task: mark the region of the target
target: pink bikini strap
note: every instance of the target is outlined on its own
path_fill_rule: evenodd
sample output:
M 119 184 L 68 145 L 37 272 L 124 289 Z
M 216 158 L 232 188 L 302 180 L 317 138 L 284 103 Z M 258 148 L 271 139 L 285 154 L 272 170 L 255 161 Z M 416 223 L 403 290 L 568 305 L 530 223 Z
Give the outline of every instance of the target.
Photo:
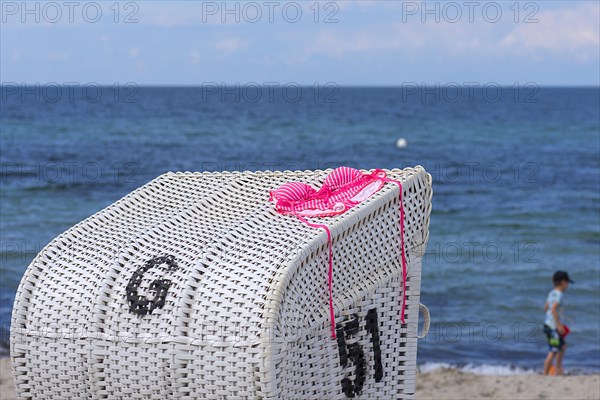
M 407 266 L 405 253 L 404 236 L 404 219 L 403 196 L 403 187 L 400 181 L 385 177 L 378 176 L 372 175 L 382 181 L 394 183 L 399 186 L 399 212 L 400 238 L 402 273 L 402 293 L 401 313 L 400 317 L 402 323 L 405 323 L 406 293 L 406 288 Z M 332 287 L 333 263 L 333 257 L 331 231 L 327 225 L 323 224 L 309 222 L 299 214 L 295 213 L 298 219 L 307 225 L 314 228 L 320 228 L 326 230 L 328 244 L 329 256 L 328 284 L 329 296 L 329 303 L 331 327 L 331 337 L 336 340 L 335 317 L 333 302 Z
M 303 222 L 309 226 L 315 228 L 321 228 L 325 230 L 327 234 L 329 257 L 328 283 L 329 295 L 329 307 L 330 311 L 331 331 L 332 338 L 336 340 L 335 320 L 335 316 L 333 304 L 332 287 L 333 261 L 332 242 L 330 229 L 324 224 L 313 223 L 309 222 L 304 218 L 297 214 L 295 215 Z
M 403 280 L 402 283 L 402 292 L 403 290 L 401 309 L 401 322 L 405 324 L 406 290 L 406 284 L 407 270 L 405 253 L 404 238 L 404 219 L 403 196 L 403 189 L 402 184 L 400 181 L 385 177 L 377 177 L 377 178 L 387 182 L 389 182 L 397 184 L 399 188 L 399 202 L 400 236 L 401 258 Z

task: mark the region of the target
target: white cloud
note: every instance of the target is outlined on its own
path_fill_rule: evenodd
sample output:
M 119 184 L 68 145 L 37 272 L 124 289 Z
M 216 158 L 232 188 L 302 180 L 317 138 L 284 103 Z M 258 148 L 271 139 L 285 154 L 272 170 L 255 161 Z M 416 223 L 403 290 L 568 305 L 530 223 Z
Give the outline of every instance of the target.
M 48 59 L 52 61 L 63 61 L 67 59 L 68 59 L 68 54 L 63 52 L 51 52 L 47 54 Z
M 129 57 L 132 58 L 136 58 L 140 53 L 140 52 L 139 48 L 135 47 L 136 48 L 130 48 L 128 52 Z
M 376 5 L 381 6 L 384 4 L 379 0 L 355 0 L 351 1 L 347 1 L 335 2 L 335 5 L 342 11 L 350 10 L 354 7 L 358 8 L 363 7 L 363 8 Z M 333 9 L 329 6 L 327 10 L 332 11 Z M 324 9 L 327 3 L 323 3 L 326 4 L 320 7 Z
M 135 62 L 135 70 L 139 73 L 141 73 L 145 71 L 146 67 L 145 63 L 143 60 L 139 60 Z
M 579 61 L 586 61 L 595 56 L 597 57 L 600 46 L 600 29 L 598 17 L 600 13 L 600 4 L 586 4 L 562 10 L 552 10 L 540 12 L 538 17 L 539 23 L 520 24 L 502 38 L 499 44 L 504 48 L 521 54 L 539 51 L 543 51 L 573 57 Z
M 243 46 L 243 42 L 239 39 L 234 37 L 229 38 L 221 39 L 214 44 L 216 49 L 226 53 L 232 53 L 238 50 Z
M 544 11 L 537 14 L 538 23 L 516 23 L 507 20 L 503 23 L 488 23 L 484 21 L 452 23 L 422 23 L 416 20 L 406 23 L 387 24 L 357 31 L 342 31 L 337 27 L 315 32 L 306 43 L 303 49 L 289 58 L 292 64 L 308 62 L 315 55 L 338 58 L 360 54 L 369 55 L 390 51 L 401 52 L 404 58 L 411 57 L 439 55 L 446 58 L 472 56 L 492 59 L 527 55 L 538 60 L 549 53 L 558 56 L 574 57 L 577 61 L 586 61 L 598 57 L 600 42 L 599 22 L 600 6 L 596 4 L 584 4 L 578 6 Z
M 201 59 L 200 53 L 196 51 L 191 51 L 189 55 L 190 63 L 194 65 L 196 65 L 200 63 Z
M 110 54 L 112 53 L 112 47 L 110 39 L 108 35 L 104 34 L 99 36 L 99 40 L 101 43 L 105 53 Z
M 440 24 L 431 25 L 425 24 L 396 24 L 355 32 L 342 32 L 331 30 L 323 30 L 319 32 L 310 41 L 302 53 L 306 58 L 314 54 L 323 54 L 341 58 L 349 53 L 374 53 L 386 51 L 410 51 L 431 46 L 438 46 L 448 38 L 450 31 L 454 31 L 453 43 L 464 43 L 464 46 L 471 47 L 478 42 L 471 38 L 462 42 L 458 27 L 457 25 L 446 27 Z
M 197 24 L 201 17 L 199 2 L 171 1 L 169 2 L 145 2 L 140 6 L 139 13 L 136 17 L 145 24 L 157 26 L 164 28 L 183 27 Z

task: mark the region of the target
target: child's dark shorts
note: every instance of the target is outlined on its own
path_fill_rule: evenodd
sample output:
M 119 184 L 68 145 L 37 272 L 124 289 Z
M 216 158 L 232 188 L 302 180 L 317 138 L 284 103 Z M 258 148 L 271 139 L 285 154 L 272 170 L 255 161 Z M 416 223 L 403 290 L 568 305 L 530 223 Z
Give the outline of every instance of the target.
M 557 330 L 551 328 L 547 325 L 544 325 L 544 333 L 546 334 L 550 351 L 554 353 L 559 353 L 565 344 L 564 337 L 560 336 Z

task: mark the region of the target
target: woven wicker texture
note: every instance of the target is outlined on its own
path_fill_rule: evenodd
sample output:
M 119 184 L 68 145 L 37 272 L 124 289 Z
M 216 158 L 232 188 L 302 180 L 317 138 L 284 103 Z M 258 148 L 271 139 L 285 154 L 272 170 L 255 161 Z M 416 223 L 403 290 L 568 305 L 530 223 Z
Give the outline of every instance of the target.
M 49 243 L 35 258 L 24 275 L 15 300 L 11 329 L 11 356 L 18 394 L 21 398 L 44 399 L 347 399 L 393 399 L 414 397 L 421 263 L 427 241 L 432 192 L 431 177 L 420 167 L 386 171 L 390 177 L 404 183 L 405 239 L 408 265 L 406 324 L 399 323 L 402 281 L 400 260 L 398 186 L 388 183 L 378 192 L 341 216 L 315 219 L 330 226 L 333 242 L 333 290 L 338 340 L 331 339 L 327 282 L 328 246 L 324 230 L 311 228 L 294 217 L 279 215 L 267 200 L 269 191 L 288 181 L 302 181 L 319 188 L 329 170 L 272 172 L 166 173 L 76 225 Z

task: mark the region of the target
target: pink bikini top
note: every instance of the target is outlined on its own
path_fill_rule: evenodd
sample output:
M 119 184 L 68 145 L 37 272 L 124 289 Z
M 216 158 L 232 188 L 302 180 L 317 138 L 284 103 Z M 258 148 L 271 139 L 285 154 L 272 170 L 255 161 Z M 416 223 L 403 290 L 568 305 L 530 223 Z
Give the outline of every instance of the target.
M 377 169 L 370 173 L 363 173 L 359 170 L 347 167 L 339 167 L 328 174 L 321 188 L 317 191 L 310 185 L 300 182 L 289 182 L 270 192 L 269 201 L 273 202 L 278 213 L 289 215 L 295 215 L 303 222 L 314 228 L 323 228 L 327 234 L 329 250 L 329 271 L 328 276 L 329 302 L 332 337 L 336 339 L 335 320 L 332 291 L 333 258 L 331 233 L 327 225 L 307 221 L 305 217 L 327 217 L 341 214 L 363 201 L 382 188 L 386 181 L 397 184 L 399 188 L 400 238 L 402 273 L 402 289 L 401 322 L 405 324 L 406 276 L 406 262 L 404 244 L 404 227 L 403 192 L 402 185 L 399 181 L 386 177 L 385 171 Z

